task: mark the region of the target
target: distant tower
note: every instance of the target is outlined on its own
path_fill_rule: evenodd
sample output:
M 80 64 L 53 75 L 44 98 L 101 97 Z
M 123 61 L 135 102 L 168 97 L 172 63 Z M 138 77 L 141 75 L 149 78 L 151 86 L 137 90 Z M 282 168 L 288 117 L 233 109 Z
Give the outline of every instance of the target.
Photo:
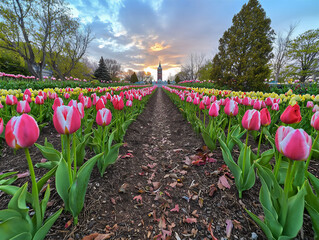
M 157 69 L 157 81 L 162 81 L 162 71 L 161 62 L 159 62 L 159 65 Z

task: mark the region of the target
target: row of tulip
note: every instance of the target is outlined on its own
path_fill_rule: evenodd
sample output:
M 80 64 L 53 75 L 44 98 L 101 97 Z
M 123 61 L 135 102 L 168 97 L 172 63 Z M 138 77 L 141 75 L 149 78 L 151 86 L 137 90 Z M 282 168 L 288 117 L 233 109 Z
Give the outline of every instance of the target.
M 235 178 L 235 183 L 241 199 L 243 192 L 255 186 L 256 172 L 262 184 L 260 191 L 260 202 L 264 211 L 264 220 L 260 219 L 246 208 L 248 213 L 261 228 L 268 239 L 291 239 L 296 237 L 303 224 L 303 214 L 305 207 L 311 218 L 316 240 L 319 236 L 319 179 L 308 171 L 310 161 L 314 155 L 318 153 L 319 112 L 315 112 L 311 117 L 312 109 L 302 108 L 302 115 L 300 107 L 297 103 L 287 106 L 281 98 L 276 99 L 268 98 L 264 100 L 253 100 L 246 96 L 242 99 L 238 97 L 225 98 L 221 95 L 206 95 L 193 91 L 164 87 L 166 91 L 198 133 L 201 133 L 206 144 L 212 151 L 217 148 L 217 139 L 222 152 L 223 158 Z M 258 147 L 255 153 L 248 144 L 249 135 L 253 136 L 258 143 Z M 262 141 L 268 142 L 270 147 L 267 151 L 260 153 L 260 146 Z M 232 151 L 235 145 L 239 148 L 240 152 L 237 162 L 233 158 Z M 311 129 L 309 134 L 303 129 L 298 127 L 308 125 Z M 246 134 L 245 144 L 240 140 Z M 279 105 L 285 108 L 280 112 Z
M 28 182 L 20 188 L 11 184 L 16 180 L 16 176 L 12 177 L 15 173 L 7 173 L 0 176 L 0 190 L 13 196 L 8 205 L 8 209 L 0 210 L 0 233 L 1 239 L 43 239 L 63 210 L 61 209 L 46 219 L 45 214 L 50 197 L 50 186 L 47 181 L 55 175 L 55 187 L 58 194 L 64 202 L 64 210 L 71 213 L 75 224 L 77 224 L 79 215 L 84 205 L 85 195 L 92 170 L 96 164 L 102 177 L 108 166 L 116 161 L 124 135 L 129 125 L 143 109 L 148 99 L 157 87 L 146 87 L 141 89 L 127 88 L 115 94 L 111 91 L 94 91 L 93 96 L 88 96 L 92 91 L 82 90 L 72 96 L 78 100 L 71 99 L 67 105 L 63 105 L 66 99 L 59 98 L 57 93 L 53 103 L 46 100 L 53 111 L 52 119 L 54 127 L 61 137 L 61 152 L 45 139 L 44 146 L 36 143 L 40 134 L 40 128 L 34 117 L 24 112 L 13 112 L 14 116 L 5 124 L 2 118 L 0 118 L 0 136 L 3 131 L 6 143 L 13 149 L 24 149 L 31 178 L 32 190 L 30 194 L 27 189 Z M 35 175 L 34 168 L 28 148 L 35 144 L 47 161 L 35 165 L 49 170 L 37 181 Z M 91 159 L 84 161 L 88 146 L 96 153 Z M 26 90 L 23 96 L 28 96 L 22 103 L 27 106 L 31 91 Z M 30 204 L 34 212 L 32 218 L 27 204 Z M 64 90 L 60 93 L 65 94 L 72 91 Z M 40 198 L 42 191 L 46 192 Z M 38 94 L 36 98 L 42 96 Z

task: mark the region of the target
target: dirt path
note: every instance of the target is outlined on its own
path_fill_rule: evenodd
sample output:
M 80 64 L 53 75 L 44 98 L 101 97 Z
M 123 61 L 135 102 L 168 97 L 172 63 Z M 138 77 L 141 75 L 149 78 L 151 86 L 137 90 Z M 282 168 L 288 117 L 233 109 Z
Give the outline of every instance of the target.
M 250 196 L 245 195 L 242 204 L 238 203 L 236 189 L 230 177 L 228 179 L 232 188 L 220 190 L 218 186 L 219 177 L 228 174 L 227 168 L 223 167 L 222 157 L 220 153 L 206 153 L 201 150 L 204 144 L 201 138 L 197 136 L 162 89 L 158 89 L 149 102 L 144 111 L 130 127 L 125 138 L 125 144 L 120 151 L 121 156 L 115 164 L 108 169 L 102 179 L 96 169 L 93 171 L 88 189 L 86 203 L 84 210 L 79 218 L 79 225 L 74 228 L 64 229 L 64 224 L 72 217 L 64 214 L 53 227 L 47 239 L 79 239 L 92 233 L 110 233 L 113 239 L 166 239 L 171 235 L 173 239 L 212 239 L 212 232 L 216 238 L 226 237 L 226 220 L 233 220 L 236 226 L 232 231 L 232 238 L 237 239 L 241 238 L 250 239 L 252 233 L 257 233 L 260 239 L 264 238 L 256 226 L 252 223 L 243 209 L 246 199 L 257 204 L 258 198 L 257 190 L 251 192 Z M 193 166 L 191 162 L 199 158 L 205 158 L 212 161 L 204 166 Z

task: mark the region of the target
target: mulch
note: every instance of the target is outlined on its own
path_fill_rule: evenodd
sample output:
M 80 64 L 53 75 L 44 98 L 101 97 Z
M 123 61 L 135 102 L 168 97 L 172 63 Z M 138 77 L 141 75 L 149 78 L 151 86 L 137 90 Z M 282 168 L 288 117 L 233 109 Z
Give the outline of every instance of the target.
M 243 199 L 239 199 L 234 180 L 223 160 L 221 149 L 211 152 L 205 147 L 202 138 L 196 135 L 191 126 L 182 116 L 179 111 L 162 89 L 158 89 L 148 102 L 144 111 L 129 128 L 124 139 L 125 144 L 121 147 L 118 161 L 107 169 L 102 179 L 96 167 L 93 171 L 88 186 L 84 208 L 79 217 L 79 225 L 64 226 L 73 218 L 69 213 L 63 212 L 45 239 L 80 239 L 94 233 L 98 233 L 101 239 L 212 239 L 227 239 L 227 234 L 230 239 L 266 239 L 261 230 L 246 213 L 245 208 L 249 209 L 257 215 L 262 216 L 262 208 L 259 202 L 260 181 L 257 179 L 255 186 L 251 189 L 243 193 Z M 27 169 L 27 163 L 23 151 L 19 150 L 16 154 L 3 143 L 0 171 L 18 171 L 23 174 Z M 43 144 L 45 138 L 60 150 L 60 138 L 52 125 L 48 125 L 42 129 L 38 143 Z M 46 213 L 47 216 L 64 206 L 54 188 L 54 179 L 52 179 L 50 203 Z M 309 216 L 305 212 L 304 219 L 304 226 L 297 239 L 313 239 L 313 232 Z M 40 162 L 43 157 L 36 147 L 31 147 L 30 152 L 34 163 Z M 0 209 L 6 209 L 10 197 L 0 193 Z M 317 162 L 311 162 L 312 173 L 319 174 Z M 15 183 L 20 186 L 29 180 L 29 176 L 18 179 Z M 207 164 L 200 166 L 191 163 L 199 159 L 205 159 Z M 42 169 L 36 169 L 36 176 L 41 176 L 47 171 Z M 239 153 L 235 147 L 233 154 L 235 158 Z M 252 141 L 252 149 L 257 148 L 257 143 Z M 87 159 L 94 154 L 88 150 Z M 88 239 L 94 239 L 92 234 Z

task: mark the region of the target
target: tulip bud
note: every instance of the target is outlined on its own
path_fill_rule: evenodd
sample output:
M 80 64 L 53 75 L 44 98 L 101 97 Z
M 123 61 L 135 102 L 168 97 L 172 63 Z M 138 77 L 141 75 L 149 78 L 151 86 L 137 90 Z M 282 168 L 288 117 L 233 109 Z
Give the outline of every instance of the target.
M 95 106 L 97 111 L 103 108 L 105 108 L 105 106 L 104 101 L 101 97 L 97 102 Z
M 271 108 L 271 110 L 278 111 L 279 111 L 279 104 L 278 103 L 274 103 Z
M 199 106 L 200 110 L 204 110 L 205 108 L 205 104 L 203 100 L 201 102 L 200 100 L 200 105 Z
M 37 140 L 39 136 L 39 128 L 37 123 L 33 117 L 29 115 L 25 114 L 21 114 L 23 115 L 16 117 L 12 117 L 9 121 L 6 126 L 5 133 L 5 138 L 8 145 L 12 148 L 17 149 L 22 148 L 26 148 L 32 146 Z
M 312 110 L 314 113 L 318 111 L 319 111 L 319 106 L 316 104 L 313 108 L 313 110 Z
M 302 119 L 300 111 L 300 108 L 298 104 L 296 104 L 293 106 L 289 105 L 282 114 L 280 118 L 283 123 L 288 124 L 299 123 Z
M 218 103 L 217 102 L 213 102 L 215 103 L 212 103 L 209 109 L 209 115 L 213 117 L 217 117 L 219 114 L 220 107 Z
M 261 100 L 256 100 L 254 103 L 253 108 L 257 110 L 260 110 L 261 108 L 262 103 Z
M 81 103 L 83 104 L 85 109 L 87 109 L 91 107 L 92 105 L 92 101 L 90 97 L 84 96 L 81 98 Z
M 56 109 L 53 116 L 53 122 L 56 129 L 60 134 L 71 134 L 77 131 L 81 126 L 81 116 L 78 110 L 78 109 L 73 106 L 64 106 L 64 105 L 56 108 Z
M 132 107 L 132 101 L 131 100 L 127 100 L 126 105 L 128 107 Z
M 250 130 L 258 130 L 260 129 L 261 121 L 260 112 L 254 109 L 252 110 L 247 110 L 242 119 L 242 125 L 245 129 Z
M 31 109 L 29 104 L 26 100 L 24 101 L 18 101 L 17 106 L 17 112 L 20 113 L 27 113 L 31 111 Z
M 81 119 L 83 119 L 85 114 L 84 107 L 82 103 L 77 103 L 77 108 L 81 116 Z
M 97 111 L 97 113 L 96 120 L 97 124 L 104 127 L 105 126 L 109 125 L 112 119 L 112 115 L 110 110 L 106 108 L 103 108 Z
M 0 136 L 2 134 L 4 126 L 3 120 L 4 119 L 0 118 Z
M 261 125 L 264 126 L 268 126 L 271 122 L 271 117 L 269 112 L 267 108 L 263 108 L 260 112 L 261 118 Z
M 62 98 L 57 98 L 54 100 L 54 104 L 52 105 L 52 109 L 55 111 L 57 107 L 62 106 L 63 105 L 63 101 Z
M 44 104 L 44 98 L 45 97 L 41 96 L 38 95 L 35 99 L 35 103 L 40 105 Z
M 319 111 L 315 112 L 311 119 L 311 126 L 318 131 L 319 129 L 319 112 L 317 112 Z
M 224 111 L 228 116 L 233 117 L 231 116 L 236 116 L 238 113 L 238 106 L 237 102 L 233 101 L 234 100 L 229 100 L 226 104 L 224 110 Z
M 17 100 L 16 96 L 12 95 L 7 95 L 6 98 L 6 104 L 9 105 L 16 105 L 17 104 Z
M 31 97 L 29 95 L 25 94 L 23 96 L 23 100 L 25 100 L 29 103 L 33 102 L 32 101 Z
M 294 129 L 290 127 L 280 126 L 277 130 L 276 134 L 275 139 L 276 146 L 278 151 L 282 153 L 283 155 L 292 160 L 301 161 L 306 160 L 309 156 L 312 144 L 312 140 L 310 136 L 302 129 Z
M 308 101 L 306 107 L 309 108 L 313 108 L 314 107 L 314 103 L 312 101 Z

